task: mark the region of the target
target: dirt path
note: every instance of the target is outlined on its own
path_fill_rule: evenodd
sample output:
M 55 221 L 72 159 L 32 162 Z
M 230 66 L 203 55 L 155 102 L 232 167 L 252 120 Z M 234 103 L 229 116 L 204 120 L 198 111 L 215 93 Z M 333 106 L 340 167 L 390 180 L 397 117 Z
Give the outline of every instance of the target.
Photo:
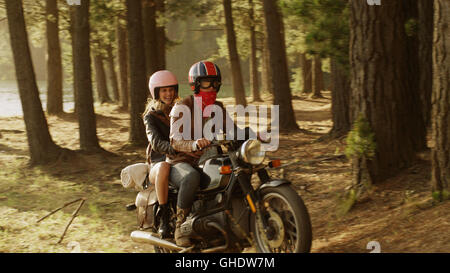
M 102 147 L 119 156 L 106 158 L 98 155 L 79 155 L 69 163 L 56 163 L 50 166 L 30 169 L 26 166 L 28 155 L 24 125 L 22 117 L 0 118 L 0 252 L 151 252 L 152 248 L 131 242 L 128 235 L 135 227 L 135 213 L 125 211 L 124 205 L 134 201 L 135 192 L 123 189 L 120 183 L 120 170 L 127 165 L 144 161 L 144 149 L 127 148 L 129 114 L 118 112 L 115 105 L 96 105 L 98 136 Z M 315 141 L 332 127 L 329 94 L 325 92 L 325 98 L 317 100 L 304 99 L 292 101 L 299 126 L 308 131 L 281 135 L 279 150 L 268 154 L 268 158 L 280 158 L 284 164 L 294 160 L 300 162 L 285 169 L 284 175 L 293 182 L 309 210 L 313 227 L 313 239 L 312 252 L 370 252 L 366 245 L 371 241 L 378 241 L 382 252 L 450 252 L 450 201 L 432 206 L 430 198 L 430 166 L 428 153 L 422 154 L 416 164 L 390 180 L 374 187 L 369 197 L 362 200 L 346 215 L 338 216 L 338 206 L 345 188 L 350 185 L 350 163 L 342 156 L 345 146 L 345 139 L 320 142 Z M 74 114 L 65 114 L 60 117 L 48 117 L 51 135 L 57 144 L 72 149 L 78 149 L 78 124 Z M 65 203 L 84 196 L 88 199 L 68 231 L 61 245 L 56 244 L 77 205 L 66 208 L 36 225 L 36 220 Z M 281 176 L 281 171 L 273 171 L 273 175 Z M 234 103 L 228 98 L 225 103 Z

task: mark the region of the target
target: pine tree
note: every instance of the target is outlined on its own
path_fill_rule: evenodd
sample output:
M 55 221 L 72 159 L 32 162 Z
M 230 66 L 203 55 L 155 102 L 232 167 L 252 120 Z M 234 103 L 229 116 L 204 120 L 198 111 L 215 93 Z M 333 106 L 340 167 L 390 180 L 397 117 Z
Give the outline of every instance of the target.
M 46 118 L 43 111 L 40 99 L 28 43 L 28 36 L 25 24 L 23 9 L 22 4 L 22 0 L 6 0 L 5 2 L 11 43 L 20 98 L 22 105 L 23 114 L 27 136 L 30 155 L 30 162 L 32 165 L 37 164 L 45 164 L 57 160 L 66 149 L 63 149 L 54 143 L 49 132 Z
M 450 199 L 450 114 L 450 63 L 448 59 L 448 52 L 450 52 L 450 5 L 449 1 L 443 0 L 435 0 L 434 4 L 435 10 L 434 17 L 435 33 L 434 31 L 433 58 L 433 100 L 434 102 L 432 110 L 432 136 L 435 144 L 432 150 L 432 185 L 433 197 L 438 200 Z

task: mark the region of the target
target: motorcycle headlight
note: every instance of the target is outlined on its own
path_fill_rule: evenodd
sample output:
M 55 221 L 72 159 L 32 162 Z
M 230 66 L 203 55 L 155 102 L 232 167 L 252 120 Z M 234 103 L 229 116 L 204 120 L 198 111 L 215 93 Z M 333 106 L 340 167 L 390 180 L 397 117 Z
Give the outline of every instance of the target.
M 239 156 L 244 162 L 254 165 L 258 165 L 262 163 L 265 157 L 265 153 L 266 152 L 261 149 L 261 142 L 258 140 L 252 139 L 244 142 L 240 149 Z

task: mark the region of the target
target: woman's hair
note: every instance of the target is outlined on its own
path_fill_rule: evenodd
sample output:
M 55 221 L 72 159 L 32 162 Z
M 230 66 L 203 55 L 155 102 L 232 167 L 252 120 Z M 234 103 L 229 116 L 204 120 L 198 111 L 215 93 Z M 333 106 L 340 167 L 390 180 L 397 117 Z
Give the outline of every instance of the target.
M 179 102 L 179 97 L 175 97 L 170 105 L 168 105 L 164 103 L 159 99 L 156 100 L 149 96 L 147 101 L 144 113 L 142 115 L 143 119 L 149 112 L 154 111 L 160 111 L 158 110 L 164 111 L 170 109 L 178 100 Z

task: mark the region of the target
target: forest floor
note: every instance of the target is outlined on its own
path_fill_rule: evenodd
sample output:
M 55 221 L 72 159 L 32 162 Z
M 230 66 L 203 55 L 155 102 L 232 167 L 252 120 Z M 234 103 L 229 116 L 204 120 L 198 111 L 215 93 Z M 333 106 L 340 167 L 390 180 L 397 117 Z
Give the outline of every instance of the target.
M 145 148 L 133 148 L 127 145 L 129 120 L 128 113 L 118 111 L 116 104 L 95 105 L 97 116 L 97 132 L 101 146 L 117 156 L 79 153 L 67 162 L 58 162 L 42 167 L 28 168 L 28 146 L 22 117 L 0 117 L 0 252 L 149 252 L 153 252 L 153 247 L 132 242 L 129 236 L 136 227 L 136 213 L 125 211 L 125 205 L 134 202 L 136 192 L 124 189 L 120 183 L 120 170 L 128 165 L 144 161 Z M 378 241 L 382 252 L 450 252 L 450 201 L 435 204 L 432 200 L 430 184 L 431 168 L 428 151 L 419 155 L 414 165 L 406 169 L 387 181 L 373 186 L 367 196 L 355 204 L 352 210 L 343 215 L 341 207 L 345 191 L 351 184 L 351 163 L 342 156 L 345 148 L 345 138 L 321 141 L 316 140 L 331 130 L 330 93 L 324 92 L 324 99 L 312 99 L 296 96 L 293 103 L 298 123 L 303 130 L 295 133 L 281 134 L 279 150 L 267 154 L 270 159 L 279 158 L 285 163 L 298 162 L 284 169 L 284 176 L 293 181 L 293 185 L 304 200 L 311 216 L 313 235 L 312 252 L 352 253 L 357 252 L 370 252 L 367 246 L 370 241 Z M 79 147 L 77 119 L 73 113 L 67 113 L 58 117 L 52 116 L 47 118 L 52 139 L 59 145 L 76 151 Z M 78 203 L 72 204 L 36 224 L 37 220 L 65 204 L 79 198 L 87 199 L 67 231 L 62 243 L 58 242 Z M 281 176 L 281 171 L 275 169 L 271 174 Z M 270 104 L 270 97 L 264 96 L 265 103 Z M 233 104 L 231 99 L 221 99 L 226 103 Z

